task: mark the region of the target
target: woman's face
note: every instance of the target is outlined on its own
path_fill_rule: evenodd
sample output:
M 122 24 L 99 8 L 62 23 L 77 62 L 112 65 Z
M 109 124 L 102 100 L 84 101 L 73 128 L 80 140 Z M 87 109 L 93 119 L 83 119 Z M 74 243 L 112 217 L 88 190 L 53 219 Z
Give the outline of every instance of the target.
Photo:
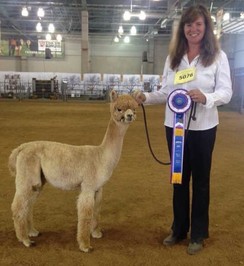
M 184 33 L 189 45 L 192 44 L 200 44 L 203 37 L 205 33 L 205 25 L 204 18 L 203 16 L 199 16 L 194 22 L 190 23 L 186 23 L 184 26 Z

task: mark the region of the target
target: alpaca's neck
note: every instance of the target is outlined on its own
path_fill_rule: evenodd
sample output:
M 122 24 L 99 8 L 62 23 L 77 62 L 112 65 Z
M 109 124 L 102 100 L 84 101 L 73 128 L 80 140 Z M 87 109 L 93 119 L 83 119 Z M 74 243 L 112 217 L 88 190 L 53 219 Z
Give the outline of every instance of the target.
M 116 124 L 114 120 L 111 118 L 110 120 L 103 140 L 101 146 L 103 148 L 104 154 L 108 160 L 114 161 L 114 163 L 117 163 L 120 157 L 122 149 L 123 141 L 126 132 L 128 128 L 128 125 L 122 124 Z

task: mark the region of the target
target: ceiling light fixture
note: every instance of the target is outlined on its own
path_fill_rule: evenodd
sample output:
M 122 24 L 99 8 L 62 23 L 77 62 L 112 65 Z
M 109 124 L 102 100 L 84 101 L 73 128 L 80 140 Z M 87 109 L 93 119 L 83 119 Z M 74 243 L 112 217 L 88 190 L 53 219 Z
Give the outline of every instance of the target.
M 125 11 L 123 15 L 123 19 L 126 21 L 129 21 L 131 17 L 131 13 L 129 11 Z
M 146 18 L 146 13 L 144 11 L 140 11 L 139 18 L 141 20 L 145 20 Z
M 38 8 L 37 15 L 39 17 L 44 17 L 45 13 L 43 8 Z
M 137 30 L 135 26 L 132 26 L 130 30 L 131 35 L 136 35 L 137 34 Z
M 57 34 L 56 39 L 57 41 L 61 42 L 62 40 L 62 35 L 61 34 Z
M 121 36 L 124 32 L 123 27 L 121 26 L 119 26 L 118 32 Z
M 144 11 L 140 11 L 140 13 L 133 13 L 127 10 L 128 11 L 125 11 L 123 15 L 123 19 L 126 21 L 128 21 L 132 18 L 130 17 L 137 17 L 141 20 L 145 20 L 146 18 L 146 13 Z
M 119 39 L 117 35 L 114 39 L 114 42 L 118 43 L 119 41 Z
M 160 27 L 162 28 L 166 28 L 168 21 L 168 20 L 166 17 L 161 23 Z
M 51 34 L 47 33 L 49 34 L 46 34 L 46 39 L 47 41 L 51 41 L 52 37 L 51 38 Z
M 23 7 L 21 13 L 22 16 L 27 17 L 29 14 L 27 7 Z
M 229 21 L 230 19 L 230 13 L 228 12 L 226 12 L 223 17 L 224 22 L 225 21 Z
M 36 30 L 37 32 L 41 32 L 42 30 L 42 26 L 40 22 L 38 22 L 36 26 Z
M 129 43 L 130 41 L 130 40 L 129 36 L 125 36 L 124 41 L 125 43 Z
M 48 27 L 48 31 L 51 33 L 54 33 L 55 29 L 55 28 L 53 23 L 50 23 Z

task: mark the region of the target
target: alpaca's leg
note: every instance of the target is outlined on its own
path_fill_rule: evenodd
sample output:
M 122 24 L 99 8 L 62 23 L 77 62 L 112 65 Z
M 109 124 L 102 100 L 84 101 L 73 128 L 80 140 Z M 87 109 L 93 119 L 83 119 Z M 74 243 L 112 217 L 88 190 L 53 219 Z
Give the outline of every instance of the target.
M 35 193 L 34 191 L 32 198 L 30 200 L 30 206 L 27 219 L 28 225 L 28 233 L 29 237 L 37 237 L 39 235 L 39 231 L 38 231 L 34 228 L 33 221 L 33 207 L 36 200 L 39 194 L 40 193 L 36 191 Z
M 29 239 L 29 236 L 34 236 L 38 235 L 38 231 L 33 228 L 33 220 L 32 213 L 33 205 L 40 191 L 42 186 L 42 182 L 40 176 L 40 164 L 38 158 L 33 156 L 29 157 L 20 155 L 17 162 L 16 169 L 17 167 L 16 184 L 16 191 L 13 202 L 11 207 L 13 215 L 14 225 L 16 233 L 17 238 L 27 247 L 31 246 L 34 242 Z
M 100 228 L 99 226 L 100 212 L 101 208 L 102 194 L 102 188 L 100 188 L 95 194 L 95 199 L 94 212 L 92 221 L 91 234 L 93 238 L 100 238 L 102 237 L 102 233 Z
M 92 219 L 93 215 L 94 201 L 94 191 L 82 189 L 82 191 L 80 195 L 79 196 L 77 204 L 78 214 L 78 218 L 77 239 L 78 243 L 81 251 L 88 252 L 92 250 L 92 248 L 90 245 L 90 235 Z
M 27 248 L 33 244 L 33 241 L 30 240 L 28 235 L 29 231 L 28 226 L 28 219 L 30 206 L 29 197 L 29 193 L 24 193 L 16 192 L 11 208 L 12 208 L 13 217 L 16 236 L 20 242 L 21 241 Z

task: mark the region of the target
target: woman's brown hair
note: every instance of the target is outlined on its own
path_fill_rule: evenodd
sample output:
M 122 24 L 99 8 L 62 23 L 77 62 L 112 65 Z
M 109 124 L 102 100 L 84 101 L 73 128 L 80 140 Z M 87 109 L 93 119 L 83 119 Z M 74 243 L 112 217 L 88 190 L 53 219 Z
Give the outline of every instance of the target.
M 205 67 L 211 65 L 214 61 L 220 49 L 219 44 L 214 34 L 213 29 L 213 25 L 210 13 L 206 7 L 200 4 L 198 5 L 192 6 L 185 10 L 182 15 L 177 29 L 174 38 L 172 38 L 169 48 L 169 53 L 171 64 L 171 69 L 176 69 L 179 65 L 183 56 L 188 50 L 188 43 L 184 33 L 184 28 L 185 24 L 192 23 L 200 16 L 204 17 L 205 27 L 205 33 L 201 42 L 200 52 L 200 56 L 201 62 Z

